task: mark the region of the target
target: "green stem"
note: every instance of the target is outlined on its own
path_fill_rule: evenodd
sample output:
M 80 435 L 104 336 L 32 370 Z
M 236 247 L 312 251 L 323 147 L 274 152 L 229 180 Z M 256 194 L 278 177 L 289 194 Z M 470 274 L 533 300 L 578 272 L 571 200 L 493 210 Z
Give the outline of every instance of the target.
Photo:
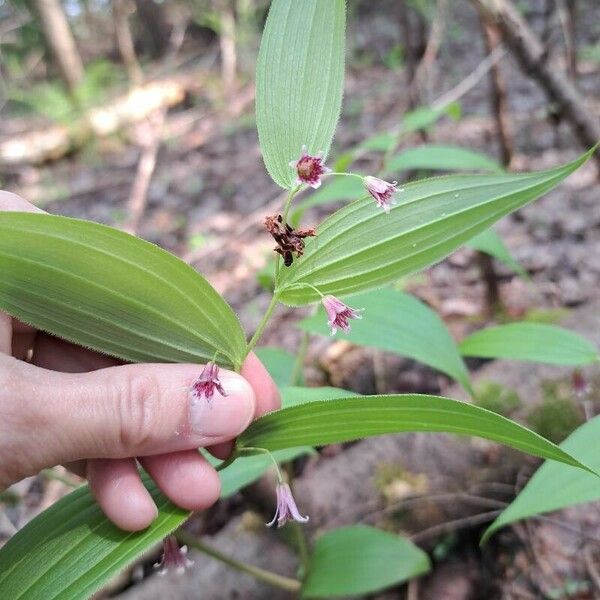
M 328 176 L 337 176 L 354 177 L 363 180 L 364 176 L 357 173 L 349 172 L 331 172 L 324 174 L 323 177 Z
M 305 532 L 300 523 L 296 521 L 291 521 L 290 524 L 293 530 L 296 541 L 296 546 L 302 566 L 301 574 L 302 577 L 308 571 L 310 557 Z M 292 462 L 286 462 L 285 467 L 287 477 L 292 494 L 294 493 L 294 479 L 293 466 Z
M 308 571 L 310 558 L 305 534 L 301 524 L 293 520 L 290 524 L 292 526 L 296 540 L 296 545 L 303 570 L 300 574 L 304 574 Z
M 295 360 L 291 377 L 290 385 L 295 386 L 300 385 L 301 378 L 309 342 L 310 335 L 308 331 L 304 331 L 301 340 L 300 345 Z
M 295 579 L 283 576 L 249 564 L 238 561 L 205 544 L 205 543 L 184 531 L 180 530 L 175 535 L 180 543 L 185 544 L 206 554 L 241 572 L 247 573 L 256 579 L 264 582 L 276 587 L 292 592 L 298 592 L 301 587 L 301 582 Z
M 229 457 L 216 466 L 215 469 L 217 472 L 221 471 L 225 469 L 233 463 L 239 456 L 238 452 L 234 449 L 234 450 Z
M 254 348 L 262 336 L 269 321 L 278 302 L 277 295 L 273 295 L 271 299 L 270 303 L 265 313 L 254 334 L 248 344 L 247 351 L 248 355 Z
M 69 487 L 73 489 L 80 487 L 81 484 L 77 483 L 72 479 L 67 476 L 64 476 L 58 473 L 52 468 L 47 468 L 49 469 L 44 469 L 39 473 L 48 479 L 58 481 Z
M 286 202 L 284 206 L 283 215 L 283 225 L 287 224 L 287 220 L 289 212 L 293 199 L 303 186 L 299 185 L 294 188 L 290 190 Z

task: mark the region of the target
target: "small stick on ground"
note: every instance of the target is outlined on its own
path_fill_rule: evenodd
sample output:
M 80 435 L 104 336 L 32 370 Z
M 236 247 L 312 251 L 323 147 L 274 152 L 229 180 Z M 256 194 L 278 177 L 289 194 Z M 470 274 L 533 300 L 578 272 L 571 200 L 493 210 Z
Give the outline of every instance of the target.
M 508 103 L 508 99 L 506 83 L 501 71 L 500 65 L 497 62 L 490 67 L 489 76 L 491 90 L 490 96 L 492 112 L 495 118 L 498 137 L 500 145 L 501 162 L 505 167 L 509 167 L 513 156 L 513 142 Z M 484 18 L 481 14 L 481 21 L 483 37 L 488 56 L 492 54 L 502 43 L 502 34 L 498 27 Z
M 129 219 L 123 230 L 133 234 L 137 233 L 142 218 L 147 204 L 147 199 L 150 182 L 156 166 L 157 156 L 161 141 L 162 135 L 162 130 L 165 118 L 165 111 L 159 111 L 150 117 L 149 122 L 149 132 L 142 144 L 142 150 L 135 178 L 131 190 L 128 202 L 129 214 Z

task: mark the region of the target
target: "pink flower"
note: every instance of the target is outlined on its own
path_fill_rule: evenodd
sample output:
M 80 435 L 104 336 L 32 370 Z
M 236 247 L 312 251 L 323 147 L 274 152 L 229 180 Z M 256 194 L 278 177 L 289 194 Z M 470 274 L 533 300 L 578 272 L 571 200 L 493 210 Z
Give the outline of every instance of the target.
M 591 393 L 591 386 L 589 382 L 585 377 L 581 370 L 577 369 L 572 373 L 571 383 L 572 385 L 572 390 L 577 398 L 584 398 Z
M 281 527 L 289 521 L 294 520 L 300 523 L 304 523 L 310 520 L 308 516 L 305 517 L 301 516 L 298 509 L 290 488 L 288 484 L 284 483 L 279 483 L 276 488 L 277 502 L 276 511 L 273 520 L 266 524 L 268 527 L 273 526 L 277 521 L 277 526 Z
M 227 395 L 219 379 L 219 367 L 213 362 L 209 362 L 204 368 L 197 380 L 192 385 L 191 392 L 193 399 L 197 400 L 203 397 L 210 403 L 216 389 L 223 397 Z
M 322 302 L 328 317 L 328 323 L 331 329 L 331 335 L 334 335 L 339 327 L 345 332 L 350 331 L 349 319 L 360 319 L 363 317 L 360 313 L 362 309 L 354 309 L 346 305 L 338 299 L 331 295 L 323 297 Z
M 154 569 L 159 569 L 158 574 L 163 575 L 172 570 L 179 574 L 183 574 L 185 569 L 195 564 L 191 560 L 187 558 L 187 546 L 179 547 L 177 540 L 173 534 L 163 539 L 163 554 L 160 562 L 154 565 Z
M 295 169 L 297 174 L 297 178 L 296 183 L 299 185 L 304 183 L 315 189 L 319 188 L 321 184 L 321 179 L 322 175 L 332 171 L 323 164 L 323 152 L 319 152 L 314 156 L 309 155 L 307 151 L 307 147 L 303 145 L 300 158 L 296 161 L 289 162 L 289 165 Z
M 397 181 L 390 183 L 378 178 L 370 176 L 366 176 L 363 181 L 366 189 L 376 201 L 378 205 L 387 213 L 389 213 L 391 206 L 394 202 L 394 195 L 397 191 Z

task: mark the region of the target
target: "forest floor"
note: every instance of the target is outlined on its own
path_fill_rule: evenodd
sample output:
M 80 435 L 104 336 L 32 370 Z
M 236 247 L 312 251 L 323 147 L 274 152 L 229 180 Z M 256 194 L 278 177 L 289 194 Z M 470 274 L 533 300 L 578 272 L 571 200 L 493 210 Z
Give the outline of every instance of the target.
M 213 96 L 212 73 L 202 69 L 197 76 L 204 78 L 184 104 L 170 111 L 160 126 L 145 122 L 132 127 L 126 135 L 103 140 L 66 159 L 44 165 L 15 168 L 3 178 L 4 185 L 52 213 L 80 217 L 120 227 L 130 224 L 130 192 L 141 155 L 139 140 L 158 135 L 161 141 L 155 168 L 136 233 L 179 255 L 201 271 L 237 310 L 247 331 L 252 331 L 270 298 L 255 276 L 270 259 L 273 244 L 261 223 L 281 205 L 282 195 L 263 168 L 255 127 L 251 87 L 243 87 L 227 109 Z M 299 466 L 298 492 L 311 511 L 312 528 L 328 528 L 359 514 L 360 520 L 417 533 L 449 520 L 468 519 L 463 525 L 423 539 L 424 547 L 437 553 L 436 572 L 422 583 L 420 596 L 411 587 L 410 598 L 452 599 L 529 598 L 594 598 L 593 577 L 582 566 L 582 558 L 562 555 L 559 575 L 552 550 L 565 542 L 555 531 L 532 534 L 518 528 L 502 534 L 483 551 L 476 544 L 484 524 L 472 507 L 443 507 L 431 499 L 421 511 L 410 511 L 411 520 L 390 518 L 385 508 L 398 500 L 389 484 L 409 474 L 425 474 L 437 493 L 467 489 L 484 472 L 491 499 L 507 502 L 535 463 L 522 470 L 510 453 L 498 453 L 493 444 L 461 444 L 444 436 L 399 436 L 329 450 Z M 566 319 L 573 310 L 577 328 L 600 343 L 600 174 L 591 162 L 546 197 L 502 221 L 496 229 L 531 278 L 525 281 L 501 265 L 496 265 L 504 315 L 514 319 L 533 313 L 548 320 Z M 312 338 L 305 366 L 308 385 L 332 385 L 363 393 L 388 392 L 459 393 L 446 377 L 410 360 L 384 354 L 385 377 L 376 376 L 371 351 L 329 339 Z M 548 115 L 546 98 L 508 55 L 499 64 L 507 81 L 516 151 L 511 170 L 541 170 L 570 160 L 582 152 L 567 123 L 555 123 Z M 348 68 L 344 108 L 332 157 L 372 135 L 393 128 L 407 109 L 405 71 L 371 64 Z M 457 338 L 489 322 L 486 290 L 475 251 L 464 248 L 409 283 L 407 288 L 439 312 Z M 443 94 L 475 69 L 484 56 L 475 14 L 452 6 L 446 27 L 449 33 L 422 93 L 425 104 Z M 490 117 L 488 82 L 486 77 L 461 99 L 462 118 L 442 120 L 428 135 L 430 142 L 454 144 L 498 155 L 494 120 Z M 213 508 L 196 528 L 215 536 L 218 545 L 235 548 L 242 537 L 251 553 L 293 574 L 293 560 L 285 546 L 276 553 L 272 536 L 254 533 L 238 497 Z M 204 572 L 184 579 L 169 589 L 170 598 L 193 598 L 193 589 L 205 589 L 204 598 L 244 597 L 261 599 L 267 591 L 259 586 L 245 587 L 245 575 L 227 575 L 201 557 Z M 5 513 L 18 527 L 66 491 L 62 483 L 33 477 L 13 488 L 21 502 Z M 540 401 L 539 388 L 554 374 L 511 366 L 491 367 L 472 362 L 481 375 L 516 390 L 527 406 Z M 302 335 L 294 324 L 306 311 L 278 309 L 262 343 L 294 351 Z M 367 14 L 349 31 L 355 50 L 396 34 L 382 15 Z M 582 61 L 577 85 L 596 113 L 600 107 L 600 64 Z M 168 590 L 158 583 L 135 585 L 124 598 L 151 598 Z M 582 19 L 579 43 L 584 46 L 598 40 L 593 19 Z M 366 155 L 356 166 L 364 174 L 375 168 L 376 158 Z M 305 222 L 311 225 L 327 214 L 321 209 L 307 212 Z M 211 595 L 210 581 L 218 577 L 227 595 Z M 0 511 L 0 534 L 9 535 L 12 527 Z M 249 494 L 260 507 L 261 487 L 255 485 Z M 389 470 L 385 486 L 372 474 Z M 409 147 L 422 142 L 416 135 L 402 144 Z M 539 389 L 537 394 L 522 386 L 533 383 Z M 556 369 L 556 381 L 567 375 Z M 403 597 L 397 592 L 380 598 Z

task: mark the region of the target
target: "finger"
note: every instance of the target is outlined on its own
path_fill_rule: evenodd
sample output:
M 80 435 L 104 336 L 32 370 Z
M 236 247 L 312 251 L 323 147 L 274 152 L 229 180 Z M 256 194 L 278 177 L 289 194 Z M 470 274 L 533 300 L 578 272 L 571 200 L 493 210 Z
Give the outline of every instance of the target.
M 37 330 L 30 328 L 26 330 L 15 331 L 13 327 L 12 354 L 16 359 L 31 361 L 33 355 L 33 351 L 37 334 Z
M 280 395 L 277 387 L 269 373 L 258 358 L 254 353 L 250 353 L 246 359 L 241 370 L 241 374 L 250 384 L 254 390 L 256 398 L 256 417 L 280 408 Z
M 254 390 L 256 398 L 256 407 L 255 418 L 279 408 L 281 403 L 280 399 L 280 395 L 276 385 L 270 375 L 256 355 L 250 352 L 241 370 L 241 374 L 251 385 Z M 233 442 L 225 442 L 225 443 L 214 445 L 208 449 L 212 455 L 221 460 L 228 458 L 233 450 Z
M 220 492 L 220 480 L 216 471 L 200 454 L 197 450 L 190 450 L 181 452 L 141 458 L 140 461 L 142 465 L 163 492 L 172 502 L 185 509 L 192 511 L 208 508 L 218 500 Z
M 6 313 L 0 312 L 0 354 L 12 355 L 12 318 L 8 315 Z
M 56 337 L 41 332 L 36 336 L 33 354 L 33 364 L 46 369 L 68 373 L 82 373 L 123 364 L 119 360 L 81 347 Z
M 129 531 L 139 531 L 149 526 L 159 513 L 151 496 L 142 483 L 134 459 L 128 458 L 115 460 L 97 459 L 88 461 L 87 476 L 92 493 L 104 514 L 120 528 Z
M 160 454 L 201 447 L 233 439 L 247 427 L 255 412 L 255 398 L 252 388 L 240 375 L 224 370 L 220 371 L 220 380 L 227 396 L 223 396 L 216 391 L 210 403 L 204 398 L 193 398 L 189 391 L 202 370 L 201 366 L 155 364 L 118 366 L 83 374 L 63 374 L 19 363 L 26 370 L 15 389 L 0 395 L 0 402 L 13 412 L 13 428 L 24 435 L 34 427 L 38 441 L 45 449 L 44 458 L 52 464 L 62 463 L 89 457 L 114 458 Z
M 40 209 L 19 196 L 13 193 L 0 190 L 0 211 L 38 212 L 45 212 Z

